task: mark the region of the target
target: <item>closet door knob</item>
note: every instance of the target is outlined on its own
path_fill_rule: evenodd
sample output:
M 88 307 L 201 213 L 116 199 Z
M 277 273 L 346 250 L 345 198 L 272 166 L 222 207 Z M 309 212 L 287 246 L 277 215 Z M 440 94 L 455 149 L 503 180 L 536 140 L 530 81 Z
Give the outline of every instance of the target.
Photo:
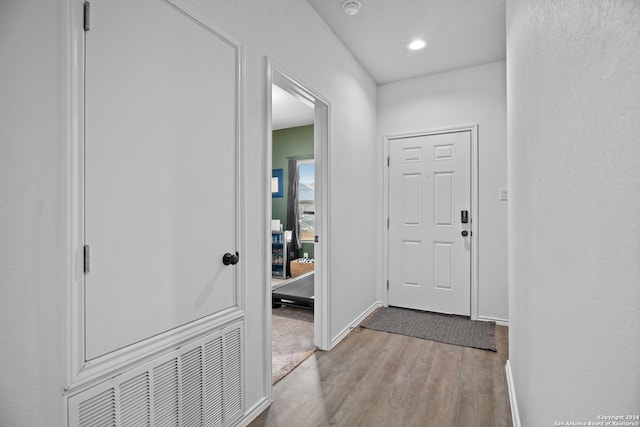
M 235 251 L 235 256 L 230 253 L 225 253 L 223 256 L 222 261 L 224 265 L 235 265 L 238 263 L 239 259 L 239 253 Z

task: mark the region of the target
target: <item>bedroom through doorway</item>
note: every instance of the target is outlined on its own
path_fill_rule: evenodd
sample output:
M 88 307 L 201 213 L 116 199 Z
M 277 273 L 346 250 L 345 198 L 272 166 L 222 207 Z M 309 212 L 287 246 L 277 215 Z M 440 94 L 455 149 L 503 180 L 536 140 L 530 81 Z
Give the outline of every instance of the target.
M 277 85 L 272 84 L 271 192 L 272 196 L 271 229 L 272 367 L 272 384 L 274 384 L 293 370 L 315 351 L 314 336 L 314 325 L 315 209 L 314 110 L 312 106 Z

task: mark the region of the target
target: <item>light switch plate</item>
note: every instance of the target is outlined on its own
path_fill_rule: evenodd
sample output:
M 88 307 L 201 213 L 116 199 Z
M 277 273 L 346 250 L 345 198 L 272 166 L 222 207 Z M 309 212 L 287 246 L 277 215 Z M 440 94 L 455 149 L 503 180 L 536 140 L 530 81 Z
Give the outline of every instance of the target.
M 502 201 L 508 201 L 508 188 L 506 187 L 500 187 L 499 190 L 499 200 Z

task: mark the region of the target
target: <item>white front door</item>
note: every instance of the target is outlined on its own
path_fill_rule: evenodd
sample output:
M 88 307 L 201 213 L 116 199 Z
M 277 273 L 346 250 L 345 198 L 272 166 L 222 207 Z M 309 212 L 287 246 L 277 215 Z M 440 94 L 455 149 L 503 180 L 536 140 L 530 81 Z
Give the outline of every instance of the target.
M 389 305 L 451 314 L 470 315 L 471 269 L 471 131 L 465 130 L 389 139 L 390 160 L 389 173 Z
M 90 30 L 86 32 L 85 99 L 85 239 L 90 248 L 90 269 L 85 278 L 85 359 L 89 360 L 238 305 L 236 267 L 222 265 L 223 254 L 238 250 L 236 199 L 239 192 L 237 170 L 238 139 L 237 134 L 238 52 L 236 47 L 167 2 L 154 0 L 91 1 Z

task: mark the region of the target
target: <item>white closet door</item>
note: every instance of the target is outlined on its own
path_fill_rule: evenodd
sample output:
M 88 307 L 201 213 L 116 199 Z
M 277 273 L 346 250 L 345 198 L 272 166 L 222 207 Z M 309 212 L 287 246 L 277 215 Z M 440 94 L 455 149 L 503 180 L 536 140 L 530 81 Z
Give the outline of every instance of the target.
M 160 0 L 92 0 L 91 5 L 91 28 L 86 34 L 85 210 L 86 244 L 90 245 L 91 263 L 85 282 L 85 357 L 89 360 L 177 327 L 237 305 L 237 267 L 222 265 L 223 253 L 237 250 L 237 134 L 238 49 L 168 3 Z

